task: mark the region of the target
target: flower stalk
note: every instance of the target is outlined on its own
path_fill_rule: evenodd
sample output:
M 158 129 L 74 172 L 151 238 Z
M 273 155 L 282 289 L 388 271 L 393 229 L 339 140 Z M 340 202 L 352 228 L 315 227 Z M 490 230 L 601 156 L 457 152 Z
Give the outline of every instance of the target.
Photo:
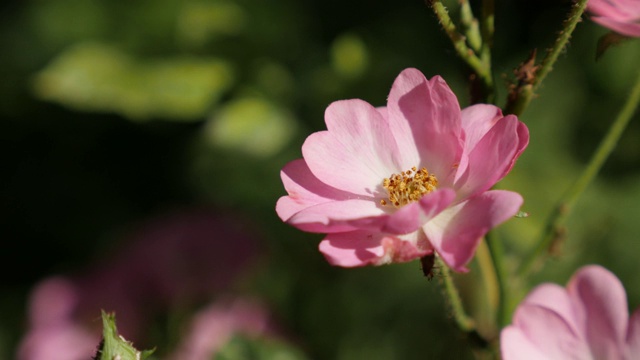
M 508 278 L 504 262 L 504 249 L 501 241 L 495 231 L 491 231 L 485 236 L 488 249 L 495 274 L 495 280 L 497 285 L 498 297 L 497 295 L 498 301 L 496 305 L 496 320 L 498 327 L 502 328 L 507 322 L 509 315 L 509 309 L 508 305 L 510 302 L 509 293 L 506 288 L 506 284 Z
M 545 57 L 540 65 L 534 67 L 533 75 L 535 75 L 531 81 L 520 81 L 520 83 L 512 90 L 505 108 L 505 113 L 519 115 L 524 111 L 530 102 L 536 91 L 546 77 L 551 71 L 560 54 L 565 48 L 575 29 L 576 25 L 580 22 L 587 5 L 588 0 L 577 0 L 573 5 L 571 10 L 566 20 L 565 20 L 563 29 L 559 32 L 553 47 L 549 49 Z
M 441 281 L 445 295 L 451 308 L 452 314 L 457 325 L 463 332 L 468 333 L 474 332 L 476 329 L 475 321 L 471 317 L 467 315 L 464 309 L 460 295 L 456 287 L 448 267 L 442 260 L 440 257 L 436 256 L 435 261 L 436 265 L 440 271 Z
M 465 9 L 465 2 L 462 3 L 462 11 L 461 15 L 464 23 L 469 23 L 468 30 L 473 34 L 469 37 L 463 36 L 458 30 L 441 0 L 427 0 L 427 4 L 430 5 L 447 35 L 451 41 L 457 53 L 469 66 L 481 82 L 481 85 L 485 98 L 492 102 L 494 91 L 494 86 L 489 55 L 489 49 L 486 43 L 477 44 L 478 38 L 473 32 L 473 28 L 472 22 L 476 20 L 471 13 L 470 7 Z M 483 55 L 479 56 L 473 48 L 479 46 Z M 466 43 L 470 43 L 471 47 Z
M 523 262 L 517 273 L 522 276 L 528 274 L 532 269 L 541 255 L 545 252 L 552 248 L 554 243 L 562 238 L 565 232 L 564 225 L 575 204 L 588 186 L 592 182 L 615 147 L 640 103 L 640 72 L 635 84 L 627 100 L 607 133 L 596 150 L 589 163 L 575 183 L 567 192 L 555 208 L 545 228 L 544 235 L 539 241 L 536 247 Z

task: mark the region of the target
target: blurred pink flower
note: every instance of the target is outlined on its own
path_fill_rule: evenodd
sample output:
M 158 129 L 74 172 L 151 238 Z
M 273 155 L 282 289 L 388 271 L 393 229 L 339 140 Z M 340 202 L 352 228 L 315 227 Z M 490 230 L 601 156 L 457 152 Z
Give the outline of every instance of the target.
M 626 295 L 624 288 L 616 276 L 603 267 L 593 265 L 582 268 L 575 273 L 565 288 L 549 283 L 537 286 L 517 308 L 511 325 L 501 331 L 501 348 L 503 360 L 588 359 L 629 360 L 640 358 L 640 310 L 636 310 L 629 319 Z
M 167 358 L 171 360 L 208 360 L 213 359 L 216 353 L 236 334 L 242 334 L 250 336 L 261 336 L 269 334 L 273 335 L 275 331 L 270 321 L 270 315 L 266 308 L 257 302 L 252 300 L 238 298 L 234 299 L 229 298 L 217 301 L 199 312 L 193 317 L 185 335 L 173 354 Z
M 591 19 L 595 22 L 620 34 L 633 37 L 640 37 L 640 1 L 636 0 L 589 0 L 587 5 L 589 10 L 593 15 Z
M 275 209 L 282 220 L 302 230 L 328 234 L 320 244 L 320 250 L 331 264 L 348 267 L 409 261 L 436 251 L 449 266 L 458 271 L 467 271 L 465 265 L 470 261 L 480 240 L 489 230 L 516 214 L 523 201 L 519 194 L 507 191 L 489 189 L 510 171 L 515 161 L 528 144 L 528 128 L 513 115 L 503 116 L 498 107 L 480 104 L 461 110 L 457 99 L 443 79 L 437 76 L 428 81 L 417 69 L 406 69 L 397 77 L 388 97 L 387 107 L 376 108 L 359 99 L 333 102 L 325 111 L 325 120 L 328 131 L 321 131 L 310 135 L 302 147 L 303 159 L 292 161 L 283 168 L 281 177 L 288 194 L 279 199 Z
M 145 223 L 124 239 L 124 245 L 114 256 L 106 256 L 81 274 L 67 277 L 58 276 L 48 278 L 37 284 L 32 292 L 29 309 L 29 329 L 20 346 L 19 360 L 56 359 L 46 354 L 61 354 L 60 359 L 88 359 L 94 354 L 101 332 L 100 309 L 116 313 L 119 331 L 127 338 L 144 348 L 144 338 L 154 317 L 176 309 L 185 309 L 213 298 L 229 291 L 233 284 L 256 263 L 258 236 L 251 231 L 252 227 L 239 218 L 208 209 L 190 209 L 155 218 Z
M 74 285 L 67 279 L 60 277 L 52 277 L 40 283 L 32 293 L 29 314 L 29 322 L 30 330 L 23 340 L 18 351 L 17 359 L 22 360 L 85 360 L 91 357 L 95 352 L 100 339 L 100 334 L 92 332 L 85 327 L 78 324 L 71 318 L 79 299 L 79 295 Z

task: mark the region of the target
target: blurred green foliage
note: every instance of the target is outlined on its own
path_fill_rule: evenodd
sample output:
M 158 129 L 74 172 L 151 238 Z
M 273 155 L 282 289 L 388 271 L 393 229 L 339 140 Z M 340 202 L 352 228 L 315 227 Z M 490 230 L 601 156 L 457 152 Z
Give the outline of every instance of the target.
M 379 359 L 472 358 L 472 351 L 453 327 L 435 281 L 424 280 L 417 263 L 352 270 L 329 267 L 316 249 L 321 236 L 302 233 L 281 223 L 274 211 L 275 202 L 284 192 L 277 172 L 286 162 L 300 157 L 300 146 L 309 133 L 324 129 L 323 111 L 331 101 L 357 97 L 383 106 L 394 77 L 405 67 L 417 67 L 429 77 L 438 74 L 445 78 L 465 106 L 467 102 L 466 71 L 423 1 L 209 0 L 139 0 L 124 2 L 101 0 L 15 0 L 0 4 L 0 77 L 0 155 L 3 166 L 0 191 L 3 247 L 0 289 L 0 358 L 10 358 L 26 325 L 26 300 L 33 283 L 50 274 L 78 271 L 118 244 L 121 234 L 145 218 L 176 208 L 205 204 L 253 218 L 267 240 L 264 246 L 265 262 L 260 265 L 245 290 L 266 299 L 303 354 L 315 359 Z M 587 21 L 580 24 L 568 49 L 523 117 L 531 132 L 531 144 L 509 176 L 499 186 L 523 193 L 528 218 L 514 219 L 500 228 L 512 269 L 539 235 L 551 207 L 577 176 L 623 102 L 637 70 L 640 43 L 632 40 L 611 49 L 595 63 L 597 39 L 607 31 Z M 530 285 L 550 280 L 562 283 L 583 263 L 601 263 L 617 274 L 626 286 L 631 308 L 640 305 L 640 279 L 635 274 L 640 253 L 638 214 L 640 210 L 640 126 L 637 115 L 617 149 L 572 216 L 560 257 L 551 260 Z M 498 2 L 494 59 L 498 84 L 503 84 L 532 48 L 545 49 L 550 44 L 571 1 Z M 465 294 L 477 294 L 479 284 L 473 273 L 459 276 Z M 169 336 L 156 328 L 141 347 L 159 345 L 158 354 L 168 353 L 157 342 Z M 236 340 L 227 351 L 250 351 Z M 498 94 L 502 104 L 507 92 L 501 85 Z
M 175 58 L 152 62 L 135 61 L 125 54 L 106 45 L 81 43 L 64 52 L 36 76 L 34 87 L 35 94 L 42 99 L 57 102 L 80 111 L 100 111 L 116 113 L 133 120 L 143 120 L 151 118 L 166 118 L 178 120 L 200 120 L 230 85 L 233 77 L 229 65 L 220 60 L 188 57 Z

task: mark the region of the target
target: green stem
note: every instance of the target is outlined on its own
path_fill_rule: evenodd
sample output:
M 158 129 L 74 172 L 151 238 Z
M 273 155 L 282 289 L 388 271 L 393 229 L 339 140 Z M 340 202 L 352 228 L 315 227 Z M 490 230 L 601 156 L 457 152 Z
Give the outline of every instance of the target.
M 481 33 L 479 26 L 478 21 L 474 16 L 470 5 L 468 0 L 460 0 L 460 21 L 466 36 L 467 43 L 471 46 L 475 52 L 480 52 L 482 49 L 482 45 L 483 43 Z
M 572 7 L 572 9 L 567 19 L 564 24 L 564 28 L 560 32 L 552 49 L 548 52 L 541 65 L 541 67 L 537 74 L 534 84 L 534 91 L 538 88 L 544 79 L 552 69 L 560 54 L 566 46 L 576 26 L 581 20 L 582 15 L 585 11 L 588 0 L 578 0 Z
M 503 245 L 500 239 L 493 230 L 486 235 L 486 240 L 495 272 L 496 279 L 498 290 L 498 301 L 496 315 L 497 323 L 499 328 L 504 327 L 507 323 L 508 317 L 509 292 L 506 290 L 507 276 L 506 268 L 504 262 L 504 250 Z
M 559 237 L 564 234 L 564 224 L 568 216 L 579 198 L 584 192 L 587 187 L 596 176 L 604 163 L 611 153 L 617 144 L 627 125 L 633 116 L 640 102 L 640 72 L 635 84 L 626 102 L 611 126 L 608 132 L 602 140 L 593 156 L 581 175 L 555 208 L 546 227 L 544 235 L 540 240 L 534 251 L 532 251 L 522 264 L 518 270 L 518 275 L 524 275 L 530 272 L 541 254 L 549 249 Z
M 490 50 L 493 46 L 493 36 L 495 29 L 494 21 L 495 5 L 494 0 L 483 0 L 482 9 L 482 31 L 481 31 L 483 42 L 486 48 Z
M 463 332 L 470 333 L 475 331 L 475 321 L 465 313 L 461 298 L 452 278 L 448 267 L 437 255 L 435 261 L 440 271 L 445 294 L 451 307 L 452 313 L 456 323 Z
M 493 82 L 490 65 L 488 62 L 482 61 L 472 49 L 468 47 L 464 37 L 457 30 L 456 26 L 450 17 L 448 12 L 443 4 L 441 0 L 427 0 L 441 24 L 445 32 L 450 39 L 457 53 L 471 68 L 483 82 L 483 86 L 489 89 L 493 89 Z
M 493 36 L 495 28 L 494 25 L 494 13 L 495 7 L 494 0 L 484 0 L 482 6 L 481 28 L 482 46 L 480 53 L 480 57 L 483 63 L 487 64 L 491 64 L 491 52 L 493 45 Z M 495 92 L 493 88 L 493 79 L 488 89 L 486 102 L 491 103 L 495 103 Z M 488 76 L 492 76 L 491 72 Z
M 528 84 L 523 84 L 519 87 L 526 87 L 525 91 L 520 90 L 509 102 L 505 107 L 505 112 L 511 114 L 520 115 L 527 107 L 536 91 L 548 74 L 552 71 L 553 67 L 559 56 L 565 48 L 576 26 L 581 20 L 582 15 L 585 11 L 588 0 L 578 0 L 573 5 L 567 19 L 565 20 L 563 29 L 560 32 L 552 48 L 547 53 L 536 73 L 536 75 L 532 82 Z

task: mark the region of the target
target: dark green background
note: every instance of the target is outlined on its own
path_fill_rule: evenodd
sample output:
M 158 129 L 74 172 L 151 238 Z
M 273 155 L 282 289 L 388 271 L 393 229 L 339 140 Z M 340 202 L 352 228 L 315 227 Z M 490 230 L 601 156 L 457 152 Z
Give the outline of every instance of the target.
M 316 249 L 321 236 L 302 233 L 281 223 L 274 211 L 275 201 L 284 194 L 278 171 L 286 162 L 300 157 L 300 146 L 309 133 L 324 129 L 323 111 L 331 101 L 357 97 L 382 106 L 395 76 L 406 67 L 418 67 L 426 76 L 442 75 L 466 107 L 468 71 L 456 55 L 427 6 L 422 1 L 209 0 L 138 0 L 120 3 L 106 0 L 28 0 L 2 2 L 0 13 L 0 230 L 0 358 L 10 358 L 26 327 L 26 303 L 32 284 L 50 275 L 80 272 L 121 244 L 122 236 L 142 221 L 181 208 L 204 205 L 251 220 L 261 237 L 261 260 L 244 291 L 265 299 L 297 345 L 312 359 L 392 359 L 470 358 L 472 353 L 450 320 L 436 281 L 425 281 L 416 262 L 377 268 L 343 269 L 330 267 Z M 586 20 L 578 25 L 572 41 L 521 120 L 529 126 L 532 141 L 513 171 L 499 187 L 523 193 L 528 219 L 515 219 L 500 228 L 509 255 L 508 264 L 513 269 L 540 232 L 552 205 L 576 178 L 621 106 L 637 72 L 640 42 L 634 39 L 610 50 L 598 63 L 594 60 L 597 39 L 608 31 Z M 640 279 L 636 275 L 640 245 L 638 215 L 640 211 L 640 127 L 637 115 L 596 181 L 589 188 L 569 222 L 569 235 L 560 257 L 549 262 L 530 284 L 551 280 L 564 284 L 578 266 L 589 263 L 603 263 L 625 283 L 631 308 L 640 305 Z M 551 44 L 571 3 L 567 1 L 497 1 L 494 67 L 501 105 L 512 70 L 536 47 L 541 55 Z M 47 94 L 41 90 L 45 70 L 57 74 L 56 60 L 85 44 L 110 49 L 134 62 L 121 78 L 97 79 L 92 85 L 112 85 L 119 101 L 140 96 L 149 101 L 136 109 L 100 103 L 101 93 L 78 100 L 54 85 Z M 174 84 L 184 78 L 205 81 L 187 63 L 213 60 L 224 63 L 227 82 L 211 91 L 202 104 L 182 105 L 179 95 L 175 103 L 147 97 L 163 89 L 144 79 L 166 76 L 160 84 Z M 237 105 L 238 141 L 226 143 L 206 136 L 213 122 L 239 100 L 249 99 L 274 112 L 272 118 L 244 119 L 243 105 Z M 167 334 L 153 330 L 141 346 L 159 346 L 158 354 L 166 353 Z M 63 69 L 71 73 L 81 67 L 89 69 L 100 64 L 77 56 Z M 257 130 L 265 148 L 246 148 L 253 140 L 244 130 Z M 260 131 L 279 131 L 292 130 L 280 139 L 260 136 Z M 205 19 L 200 23 L 186 16 L 188 5 Z M 197 6 L 213 9 L 209 15 L 197 11 Z M 119 80 L 131 92 L 120 95 Z M 464 275 L 467 284 L 474 283 L 473 275 Z

